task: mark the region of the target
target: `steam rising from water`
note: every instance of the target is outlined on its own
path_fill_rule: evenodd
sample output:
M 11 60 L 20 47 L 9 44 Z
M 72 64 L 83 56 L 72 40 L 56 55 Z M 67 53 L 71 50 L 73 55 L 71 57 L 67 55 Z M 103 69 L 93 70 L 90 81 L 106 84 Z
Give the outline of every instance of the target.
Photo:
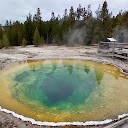
M 120 33 L 124 33 L 125 39 L 124 43 L 127 43 L 128 41 L 128 29 L 127 29 L 124 27 L 117 26 L 114 30 L 113 35 L 114 38 L 117 39 L 118 42 L 118 38 L 120 34 Z
M 74 29 L 68 30 L 70 31 L 66 34 L 68 35 L 64 35 L 66 36 L 64 37 L 66 41 L 68 46 L 82 45 L 84 44 L 86 36 L 86 33 L 85 28 L 76 28 L 78 29 Z

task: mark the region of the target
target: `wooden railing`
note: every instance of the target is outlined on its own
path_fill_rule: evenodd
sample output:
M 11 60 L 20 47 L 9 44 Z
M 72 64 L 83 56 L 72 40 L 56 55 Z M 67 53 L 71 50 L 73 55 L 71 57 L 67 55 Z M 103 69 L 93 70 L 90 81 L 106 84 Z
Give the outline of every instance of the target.
M 99 42 L 98 45 L 98 54 L 108 56 L 117 57 L 121 58 L 128 59 L 128 43 L 124 43 L 112 42 Z

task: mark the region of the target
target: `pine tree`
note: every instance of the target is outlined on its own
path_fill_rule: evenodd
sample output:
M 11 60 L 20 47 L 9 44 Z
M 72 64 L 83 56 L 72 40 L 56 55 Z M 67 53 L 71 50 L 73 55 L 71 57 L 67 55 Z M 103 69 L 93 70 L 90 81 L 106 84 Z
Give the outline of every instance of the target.
M 36 28 L 37 27 L 40 35 L 42 35 L 43 31 L 42 33 L 42 22 L 41 17 L 42 19 L 41 14 L 40 8 L 38 8 L 36 13 L 33 18 L 33 26 Z
M 83 11 L 83 9 L 79 3 L 79 8 L 78 6 L 76 16 L 78 21 L 79 21 L 82 15 Z
M 65 9 L 64 14 L 64 16 L 63 16 L 65 20 L 69 17 L 68 16 L 67 9 Z
M 28 44 L 32 44 L 33 40 L 34 26 L 32 20 L 32 16 L 29 12 L 29 16 L 28 14 L 27 19 L 24 24 L 24 34 L 25 32 L 24 36 L 26 39 L 28 43 Z
M 22 25 L 19 21 L 15 21 L 17 22 L 14 22 L 12 26 L 9 27 L 8 37 L 11 44 L 18 46 L 17 45 L 19 46 L 20 45 L 22 45 L 23 34 L 22 31 Z
M 0 41 L 2 39 L 3 35 L 2 25 L 0 23 Z
M 3 44 L 2 40 L 0 38 L 0 48 L 3 48 L 4 47 Z
M 103 35 L 103 39 L 104 39 L 109 36 L 111 35 L 112 30 L 111 26 L 112 28 L 111 24 L 112 26 L 111 21 L 111 15 L 108 10 L 108 6 L 106 1 L 104 1 L 101 11 L 101 26 L 102 24 L 101 28 L 102 26 Z
M 82 17 L 84 21 L 87 17 L 87 11 L 85 7 L 83 8 Z
M 10 21 L 6 20 L 5 27 L 9 27 L 9 22 Z
M 92 18 L 92 16 L 91 5 L 88 5 L 87 12 L 87 18 Z
M 38 8 L 37 11 L 38 12 L 34 15 L 33 20 L 37 21 L 38 23 L 40 21 L 42 17 L 41 16 L 40 8 Z
M 6 47 L 10 46 L 9 45 L 9 41 L 8 38 L 6 34 L 3 35 L 2 43 L 3 41 L 3 46 Z
M 102 6 L 101 15 L 102 20 L 104 21 L 109 15 L 107 7 L 108 7 L 107 2 L 105 0 Z
M 52 12 L 51 15 L 51 20 L 54 21 L 56 19 L 55 16 L 54 12 Z
M 39 45 L 44 45 L 45 41 L 44 42 L 44 37 L 42 35 L 40 38 Z
M 40 37 L 39 33 L 38 28 L 36 28 L 33 38 L 33 42 L 35 46 L 38 46 L 40 42 Z
M 71 28 L 72 27 L 73 27 L 75 23 L 75 12 L 73 6 L 71 6 L 69 14 L 69 20 L 68 20 Z
M 24 48 L 27 44 L 27 42 L 25 38 L 24 37 L 22 41 L 22 45 Z

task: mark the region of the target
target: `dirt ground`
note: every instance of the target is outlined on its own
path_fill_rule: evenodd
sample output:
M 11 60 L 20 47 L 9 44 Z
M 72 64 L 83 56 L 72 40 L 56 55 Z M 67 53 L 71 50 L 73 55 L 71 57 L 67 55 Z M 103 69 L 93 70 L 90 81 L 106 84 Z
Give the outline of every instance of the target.
M 83 46 L 75 47 L 57 46 L 45 46 L 41 47 L 27 46 L 28 47 L 14 46 L 16 47 L 12 47 L 5 49 L 6 48 L 0 49 L 0 69 L 2 69 L 12 63 L 30 59 L 37 59 L 56 58 L 70 58 L 79 59 L 92 60 L 99 61 L 112 64 L 117 66 L 121 68 L 126 73 L 128 73 L 128 60 L 121 60 L 117 58 L 113 58 L 100 56 L 97 54 L 97 46 L 92 46 L 88 47 Z M 48 126 L 44 126 L 32 125 L 32 123 L 30 122 L 24 122 L 21 120 L 12 116 L 11 114 L 8 114 L 4 112 L 0 111 L 0 128 L 49 128 Z M 105 125 L 103 126 L 81 126 L 82 127 L 89 128 L 101 128 L 105 126 Z M 80 128 L 80 126 L 65 126 L 63 127 L 66 128 L 78 127 Z

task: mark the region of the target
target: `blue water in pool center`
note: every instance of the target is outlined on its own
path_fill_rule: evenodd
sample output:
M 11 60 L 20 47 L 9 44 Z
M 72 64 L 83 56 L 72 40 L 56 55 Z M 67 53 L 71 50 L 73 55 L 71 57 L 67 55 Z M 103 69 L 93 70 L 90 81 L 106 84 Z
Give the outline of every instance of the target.
M 25 98 L 32 102 L 33 101 L 37 101 L 43 105 L 47 107 L 56 107 L 60 109 L 65 109 L 70 108 L 83 103 L 95 89 L 98 84 L 97 80 L 95 76 L 96 76 L 94 69 L 90 67 L 86 66 L 78 65 L 74 66 L 70 64 L 62 63 L 64 64 L 52 63 L 52 65 L 43 65 L 37 68 L 35 65 L 34 69 L 29 68 L 25 70 L 19 74 L 15 76 L 16 85 L 12 85 L 16 87 L 12 88 L 13 97 L 17 98 L 17 100 L 24 102 Z
M 16 66 L 12 66 L 6 69 L 1 72 L 0 85 L 0 104 L 2 107 L 15 112 L 26 117 L 32 118 L 39 121 L 62 122 L 69 122 L 80 121 L 84 122 L 93 120 L 94 121 L 109 119 L 116 119 L 119 114 L 128 113 L 128 99 L 127 101 L 128 93 L 127 94 L 128 86 L 128 74 L 121 72 L 120 69 L 112 65 L 100 63 L 98 62 L 81 60 L 77 59 L 47 59 L 45 60 L 34 60 L 24 61 L 18 64 L 13 64 Z

